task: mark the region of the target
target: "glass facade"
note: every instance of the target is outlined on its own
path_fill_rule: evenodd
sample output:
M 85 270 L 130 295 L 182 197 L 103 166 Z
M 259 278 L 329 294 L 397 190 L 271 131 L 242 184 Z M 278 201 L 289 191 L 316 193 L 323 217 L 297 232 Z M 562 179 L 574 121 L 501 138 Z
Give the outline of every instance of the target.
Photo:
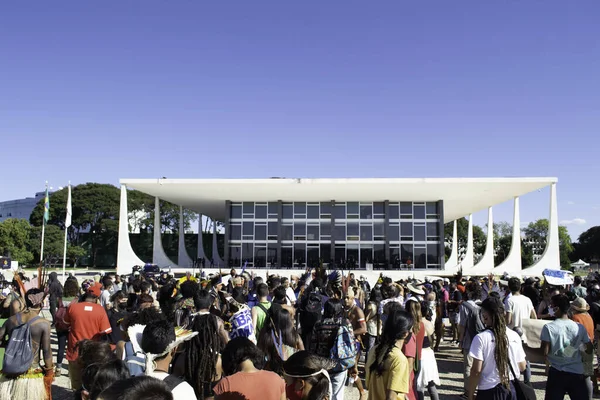
M 441 218 L 441 202 L 275 202 L 262 203 L 230 201 L 229 217 L 226 228 L 229 252 L 228 259 L 230 267 L 241 266 L 246 263 L 257 268 L 293 268 L 314 267 L 322 263 L 347 268 L 399 269 L 404 268 L 427 269 L 439 269 L 442 265 L 441 236 L 443 229 Z

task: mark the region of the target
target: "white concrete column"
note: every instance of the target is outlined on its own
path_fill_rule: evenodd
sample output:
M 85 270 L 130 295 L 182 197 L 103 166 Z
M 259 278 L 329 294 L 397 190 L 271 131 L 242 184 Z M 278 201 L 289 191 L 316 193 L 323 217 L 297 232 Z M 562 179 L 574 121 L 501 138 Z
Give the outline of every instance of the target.
M 218 251 L 217 234 L 217 226 L 216 221 L 213 220 L 213 245 L 212 249 L 213 259 L 215 266 L 219 266 L 224 267 L 224 262 L 221 258 Z
M 493 223 L 493 218 L 492 207 L 488 207 L 488 211 L 487 234 L 487 239 L 486 246 L 484 254 L 478 264 L 476 264 L 471 275 L 475 274 L 481 276 L 483 276 L 491 272 L 494 268 L 494 246 Z
M 125 185 L 121 185 L 120 204 L 118 240 L 117 259 L 117 274 L 130 274 L 134 265 L 144 265 L 144 262 L 137 256 L 132 248 L 130 241 L 129 234 L 128 206 L 127 189 Z
M 546 269 L 560 269 L 560 253 L 559 232 L 556 185 L 554 182 L 550 187 L 550 208 L 548 237 L 546 239 L 546 247 L 540 259 L 530 267 L 523 269 L 522 274 L 526 276 L 541 276 L 543 271 Z
M 450 270 L 456 268 L 458 264 L 458 248 L 457 227 L 457 223 L 456 219 L 453 223 L 453 232 L 451 248 L 451 253 L 448 259 L 445 264 L 445 270 Z
M 500 275 L 506 273 L 512 276 L 520 276 L 522 267 L 521 262 L 521 236 L 520 221 L 519 198 L 515 196 L 514 203 L 513 232 L 511 246 L 509 253 L 505 260 L 498 266 L 494 268 L 493 272 Z
M 202 214 L 198 214 L 199 221 L 198 222 L 198 241 L 197 254 L 197 258 L 206 258 L 203 245 L 203 237 Z
M 181 267 L 192 267 L 193 263 L 187 252 L 185 245 L 185 229 L 183 215 L 183 209 L 180 205 L 179 222 L 179 232 L 178 255 L 178 265 Z
M 173 263 L 165 253 L 162 243 L 161 232 L 160 207 L 159 198 L 155 196 L 154 230 L 153 235 L 153 264 L 157 265 L 160 267 L 174 266 Z
M 462 267 L 463 274 L 468 274 L 471 269 L 473 268 L 474 264 L 474 254 L 473 231 L 473 216 L 471 213 L 468 218 L 468 229 L 467 246 L 464 257 L 461 263 Z

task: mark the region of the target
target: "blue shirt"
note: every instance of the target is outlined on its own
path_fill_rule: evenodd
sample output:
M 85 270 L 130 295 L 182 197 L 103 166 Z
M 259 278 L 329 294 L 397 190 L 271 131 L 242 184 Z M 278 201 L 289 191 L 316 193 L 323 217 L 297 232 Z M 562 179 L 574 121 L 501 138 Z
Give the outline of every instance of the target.
M 542 330 L 541 336 L 541 340 L 550 343 L 550 350 L 548 354 L 548 358 L 552 367 L 560 371 L 578 374 L 584 374 L 582 357 L 580 349 L 581 345 L 590 342 L 590 340 L 584 326 L 567 319 L 558 319 L 545 325 Z

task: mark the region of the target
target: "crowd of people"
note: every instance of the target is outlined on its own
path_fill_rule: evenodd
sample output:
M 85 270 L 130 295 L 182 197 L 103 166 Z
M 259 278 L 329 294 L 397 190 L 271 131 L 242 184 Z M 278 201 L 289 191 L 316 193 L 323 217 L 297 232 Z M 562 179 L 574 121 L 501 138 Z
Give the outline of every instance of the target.
M 600 327 L 600 277 L 577 278 L 573 286 L 552 286 L 537 279 L 462 278 L 394 281 L 381 275 L 376 283 L 335 271 L 330 273 L 318 268 L 295 277 L 268 275 L 265 280 L 246 271 L 195 277 L 190 274 L 178 279 L 165 272 L 155 275 L 137 271 L 129 276 L 109 274 L 79 281 L 72 275 L 62 284 L 52 272 L 43 288 L 24 289 L 23 276 L 18 274 L 1 296 L 3 322 L 0 331 L 4 352 L 0 380 L 0 399 L 50 399 L 53 379 L 66 372 L 62 361 L 67 360 L 68 375 L 75 399 L 188 399 L 343 400 L 346 386 L 354 386 L 362 399 L 377 400 L 439 398 L 440 381 L 436 358 L 442 340 L 449 341 L 463 357 L 463 399 L 525 399 L 531 378 L 530 354 L 537 340 L 546 364 L 546 399 L 591 399 L 597 390 L 594 350 Z M 49 308 L 52 320 L 39 317 L 45 303 Z M 532 332 L 530 321 L 539 319 L 539 332 Z M 54 330 L 58 346 L 54 353 L 50 343 Z

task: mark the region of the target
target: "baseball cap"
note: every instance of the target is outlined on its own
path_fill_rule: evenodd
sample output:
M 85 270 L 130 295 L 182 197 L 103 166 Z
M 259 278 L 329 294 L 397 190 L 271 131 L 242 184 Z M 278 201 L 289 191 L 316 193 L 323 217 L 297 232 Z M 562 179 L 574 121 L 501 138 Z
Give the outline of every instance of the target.
M 100 298 L 102 290 L 103 286 L 99 282 L 95 282 L 95 283 L 89 286 L 87 290 L 88 293 L 93 295 Z

